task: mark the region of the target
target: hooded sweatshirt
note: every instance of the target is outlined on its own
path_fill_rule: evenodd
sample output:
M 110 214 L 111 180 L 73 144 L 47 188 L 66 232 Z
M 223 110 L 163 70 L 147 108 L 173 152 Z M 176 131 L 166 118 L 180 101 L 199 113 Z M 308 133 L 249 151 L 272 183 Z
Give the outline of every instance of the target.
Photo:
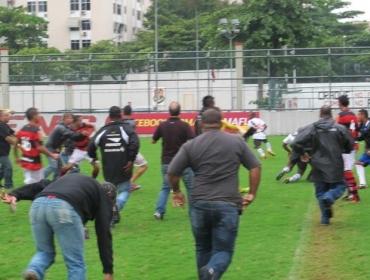
M 343 173 L 344 164 L 342 156 L 342 153 L 350 153 L 353 148 L 354 140 L 346 127 L 337 123 L 331 118 L 323 118 L 316 122 L 303 128 L 296 137 L 293 143 L 293 150 L 298 153 L 301 154 L 308 151 L 311 155 L 312 173 L 312 179 L 315 181 L 320 181 L 328 183 L 336 183 L 344 180 L 344 171 Z

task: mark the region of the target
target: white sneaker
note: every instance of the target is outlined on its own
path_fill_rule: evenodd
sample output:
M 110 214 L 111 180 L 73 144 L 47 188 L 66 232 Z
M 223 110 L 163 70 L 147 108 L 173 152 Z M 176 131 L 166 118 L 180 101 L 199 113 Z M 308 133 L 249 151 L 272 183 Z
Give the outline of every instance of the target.
M 157 220 L 163 220 L 163 216 L 159 213 L 157 211 L 154 215 L 154 218 Z

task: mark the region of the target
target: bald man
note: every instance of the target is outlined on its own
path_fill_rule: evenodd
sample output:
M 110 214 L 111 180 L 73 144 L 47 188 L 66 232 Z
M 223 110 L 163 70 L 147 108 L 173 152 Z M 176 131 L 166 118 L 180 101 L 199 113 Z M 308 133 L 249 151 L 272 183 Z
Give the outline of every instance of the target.
M 161 191 L 160 191 L 154 215 L 155 219 L 162 220 L 166 211 L 166 206 L 171 187 L 167 179 L 167 170 L 168 166 L 183 144 L 189 140 L 194 138 L 194 135 L 188 123 L 182 121 L 179 117 L 182 108 L 178 102 L 172 102 L 169 107 L 170 118 L 160 124 L 157 128 L 152 138 L 152 144 L 156 143 L 162 137 L 162 154 L 161 158 L 162 166 L 162 172 L 163 182 Z M 187 190 L 188 197 L 189 197 L 193 181 L 193 174 L 192 169 L 188 168 L 183 171 L 181 176 Z

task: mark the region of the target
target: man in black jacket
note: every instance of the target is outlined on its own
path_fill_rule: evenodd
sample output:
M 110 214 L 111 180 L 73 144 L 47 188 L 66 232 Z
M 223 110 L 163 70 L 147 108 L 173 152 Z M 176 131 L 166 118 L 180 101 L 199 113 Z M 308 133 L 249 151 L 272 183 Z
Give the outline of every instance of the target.
M 328 106 L 323 106 L 320 111 L 320 120 L 303 128 L 296 137 L 293 143 L 293 150 L 299 154 L 303 155 L 302 159 L 307 161 L 307 157 L 306 151 L 310 151 L 312 170 L 312 179 L 314 183 L 316 191 L 316 195 L 322 214 L 321 221 L 322 225 L 329 225 L 330 219 L 333 215 L 332 206 L 335 201 L 342 196 L 346 188 L 344 180 L 343 168 L 344 164 L 342 154 L 352 152 L 354 141 L 347 128 L 340 124 L 336 124 L 332 117 L 331 108 Z
M 115 185 L 106 182 L 99 184 L 95 179 L 79 174 L 68 174 L 55 181 L 44 179 L 37 183 L 26 185 L 7 194 L 3 192 L 1 197 L 3 202 L 14 206 L 19 200 L 33 200 L 29 215 L 37 251 L 24 272 L 24 279 L 31 280 L 44 279 L 45 271 L 53 264 L 55 257 L 55 247 L 53 238 L 56 234 L 68 271 L 68 279 L 86 279 L 86 267 L 84 257 L 84 224 L 89 220 L 95 220 L 95 227 L 100 257 L 103 266 L 104 280 L 113 280 L 113 259 L 112 240 L 109 226 L 112 215 L 112 209 L 116 194 Z
M 130 195 L 130 189 L 131 185 L 130 180 L 132 176 L 133 163 L 138 153 L 139 147 L 140 145 L 138 136 L 135 131 L 123 123 L 121 117 L 121 111 L 119 107 L 115 106 L 110 108 L 109 115 L 111 122 L 102 127 L 89 142 L 88 147 L 88 154 L 92 159 L 97 159 L 96 149 L 100 147 L 102 158 L 103 174 L 106 181 L 114 184 L 117 188 L 118 195 L 117 198 L 117 212 L 121 211 L 125 205 Z M 118 221 L 112 221 L 112 226 Z M 113 220 L 119 219 L 118 217 Z
M 62 148 L 62 144 L 68 139 L 77 140 L 77 141 L 81 140 L 88 135 L 88 131 L 78 132 L 73 132 L 70 128 L 71 123 L 72 125 L 73 119 L 73 114 L 69 113 L 65 113 L 63 116 L 62 121 L 56 125 L 49 136 L 45 146 L 47 149 L 53 153 L 60 153 Z M 62 159 L 60 158 L 56 160 L 48 156 L 49 166 L 44 169 L 44 178 L 47 178 L 53 172 L 53 181 L 59 176 L 62 166 Z
M 195 136 L 200 136 L 198 135 L 202 134 L 202 130 L 200 126 L 200 123 L 202 119 L 202 115 L 205 111 L 209 109 L 213 109 L 215 106 L 214 97 L 210 95 L 208 95 L 203 98 L 202 103 L 203 107 L 199 113 L 196 119 L 194 127 L 195 127 Z

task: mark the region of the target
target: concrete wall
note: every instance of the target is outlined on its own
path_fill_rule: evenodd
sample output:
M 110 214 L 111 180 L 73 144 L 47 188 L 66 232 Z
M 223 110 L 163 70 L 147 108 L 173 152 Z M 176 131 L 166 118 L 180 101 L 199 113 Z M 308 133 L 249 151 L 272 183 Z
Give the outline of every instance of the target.
M 303 127 L 316 121 L 319 119 L 319 110 L 314 110 L 312 111 L 280 111 L 282 112 L 274 111 L 260 111 L 260 118 L 264 120 L 268 126 L 266 133 L 269 135 L 287 135 L 298 130 L 298 128 Z M 337 110 L 333 110 L 333 118 L 337 115 L 339 111 Z M 356 114 L 357 110 L 354 111 Z

